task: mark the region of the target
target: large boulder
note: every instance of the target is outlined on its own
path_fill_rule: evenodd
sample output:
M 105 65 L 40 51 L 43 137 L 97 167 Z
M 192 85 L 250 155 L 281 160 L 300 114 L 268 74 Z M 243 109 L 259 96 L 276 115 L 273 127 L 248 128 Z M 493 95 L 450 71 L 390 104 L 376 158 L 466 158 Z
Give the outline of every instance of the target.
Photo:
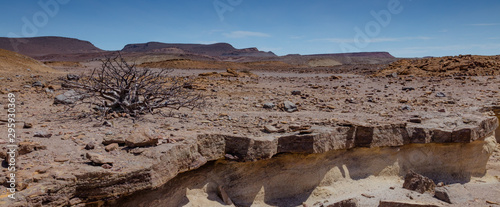
M 410 190 L 416 191 L 420 193 L 429 192 L 433 193 L 435 189 L 436 185 L 435 185 L 434 181 L 429 178 L 414 172 L 415 171 L 411 170 L 406 174 L 405 179 L 403 186 L 403 188 Z
M 59 95 L 54 98 L 54 104 L 73 104 L 77 101 L 82 99 L 83 97 L 83 96 L 79 94 L 74 90 L 69 90 L 64 93 Z

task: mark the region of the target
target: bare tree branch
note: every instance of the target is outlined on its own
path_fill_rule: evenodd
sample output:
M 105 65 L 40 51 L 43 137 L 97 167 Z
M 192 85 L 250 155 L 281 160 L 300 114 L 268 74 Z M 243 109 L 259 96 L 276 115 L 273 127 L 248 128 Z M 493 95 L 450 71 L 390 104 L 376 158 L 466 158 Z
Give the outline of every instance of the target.
M 185 108 L 193 109 L 201 107 L 204 103 L 204 96 L 189 89 L 183 86 L 188 82 L 175 77 L 169 77 L 168 74 L 172 70 L 163 69 L 159 71 L 155 71 L 148 68 L 136 68 L 136 65 L 127 63 L 120 54 L 117 57 L 104 59 L 100 68 L 95 68 L 89 76 L 85 76 L 75 81 L 65 80 L 64 86 L 74 88 L 84 94 L 88 94 L 86 97 L 98 99 L 92 103 L 101 107 L 106 107 L 106 114 L 114 112 L 126 113 L 135 116 L 146 113 L 152 113 L 155 109 L 166 108 L 176 109 Z

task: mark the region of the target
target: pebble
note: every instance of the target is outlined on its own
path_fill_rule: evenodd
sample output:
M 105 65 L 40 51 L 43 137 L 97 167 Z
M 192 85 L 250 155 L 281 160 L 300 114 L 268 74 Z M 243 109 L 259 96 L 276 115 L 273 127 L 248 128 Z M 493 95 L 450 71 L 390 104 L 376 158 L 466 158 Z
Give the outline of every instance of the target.
M 53 135 L 45 131 L 38 131 L 34 133 L 34 137 L 47 138 L 49 138 Z
M 95 148 L 95 146 L 94 142 L 90 142 L 86 144 L 85 149 L 87 150 L 91 150 Z
M 446 97 L 446 95 L 442 92 L 438 92 L 437 94 L 436 92 L 436 97 Z
M 299 90 L 294 90 L 290 93 L 293 95 L 301 95 L 301 91 Z
M 271 125 L 265 125 L 264 127 L 264 131 L 268 133 L 274 133 L 278 132 L 278 129 L 275 127 Z

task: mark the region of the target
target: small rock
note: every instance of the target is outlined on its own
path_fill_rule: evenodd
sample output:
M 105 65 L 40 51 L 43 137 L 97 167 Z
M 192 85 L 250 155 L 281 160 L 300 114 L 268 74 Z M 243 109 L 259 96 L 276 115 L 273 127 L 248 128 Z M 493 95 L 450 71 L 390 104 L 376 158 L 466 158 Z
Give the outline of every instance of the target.
M 438 199 L 451 204 L 464 203 L 470 200 L 474 200 L 474 199 L 471 193 L 462 185 L 458 183 L 457 184 L 453 184 L 448 186 L 440 187 L 436 187 L 435 190 L 435 197 Z
M 367 194 L 360 194 L 363 196 L 367 198 L 374 198 L 375 196 Z
M 403 87 L 402 90 L 405 91 L 411 91 L 416 89 L 413 87 Z
M 439 187 L 435 188 L 435 194 L 434 196 L 438 199 L 451 204 L 452 202 L 450 200 L 447 189 L 443 187 Z
M 43 83 L 39 81 L 37 81 L 33 83 L 32 86 L 35 87 L 42 87 L 43 85 Z
M 106 151 L 108 152 L 113 151 L 117 149 L 118 149 L 119 145 L 117 143 L 114 143 L 107 145 L 105 148 Z
M 397 201 L 381 200 L 379 203 L 378 207 L 441 207 L 441 205 L 437 204 L 429 203 L 425 203 L 413 201 Z
M 45 92 L 48 93 L 54 93 L 54 90 L 47 88 L 45 88 Z
M 414 123 L 421 123 L 422 122 L 421 118 L 411 118 L 410 117 L 409 122 Z
M 263 108 L 270 109 L 274 108 L 275 106 L 275 104 L 273 103 L 265 103 L 264 105 L 263 103 Z
M 290 112 L 294 112 L 298 110 L 296 105 L 293 103 L 289 101 L 284 101 L 283 104 L 283 109 L 286 111 L 292 113 Z
M 303 130 L 299 131 L 299 134 L 309 134 L 313 133 L 313 130 L 311 129 L 307 129 L 309 130 Z
M 299 90 L 294 90 L 290 93 L 293 95 L 301 95 L 301 91 Z
M 101 167 L 105 169 L 110 169 L 113 167 L 111 165 L 107 164 L 103 164 Z
M 442 112 L 442 113 L 447 111 L 444 109 L 439 109 L 438 112 Z
M 129 147 L 140 147 L 153 146 L 157 145 L 158 141 L 158 137 L 155 137 L 153 133 L 150 128 L 144 127 L 139 127 L 131 134 L 125 139 L 125 145 Z
M 76 80 L 76 81 L 80 79 L 80 76 L 73 74 L 68 74 L 67 76 L 67 80 Z
M 105 156 L 95 153 L 87 152 L 86 155 L 87 159 L 89 159 L 92 163 L 96 165 L 111 164 L 114 162 L 112 159 L 104 157 Z
M 344 100 L 346 101 L 344 102 L 355 104 L 357 103 L 355 99 L 353 98 L 349 98 Z
M 436 186 L 433 180 L 432 180 L 415 172 L 411 170 L 406 174 L 405 179 L 403 186 L 403 188 L 421 193 L 428 192 L 434 192 L 434 190 Z
M 349 198 L 351 199 L 348 199 L 336 202 L 332 204 L 327 205 L 327 207 L 357 207 L 358 205 L 358 199 L 354 198 Z
M 94 142 L 90 142 L 86 144 L 85 149 L 87 150 L 91 150 L 95 148 L 95 146 Z
M 19 147 L 18 151 L 20 155 L 26 154 L 30 153 L 34 151 L 43 150 L 47 149 L 47 147 L 37 142 L 21 142 L 17 145 L 19 145 Z
M 239 158 L 237 156 L 229 154 L 225 154 L 225 158 L 229 160 L 238 160 Z
M 264 127 L 264 131 L 268 133 L 274 133 L 278 132 L 278 129 L 275 127 L 271 125 L 265 125 Z
M 438 92 L 437 94 L 436 92 L 436 97 L 446 97 L 446 95 L 442 92 Z
M 332 75 L 331 77 L 330 75 L 330 80 L 337 80 L 343 78 L 340 76 Z
M 33 126 L 34 125 L 30 122 L 24 122 L 23 128 L 32 128 Z
M 69 160 L 69 157 L 66 155 L 61 155 L 55 158 L 54 159 L 55 162 L 65 162 Z
M 73 104 L 77 101 L 82 99 L 83 97 L 82 95 L 78 95 L 76 91 L 72 90 L 70 90 L 66 92 L 55 97 L 54 100 L 54 104 Z
M 49 138 L 53 135 L 45 131 L 38 131 L 34 133 L 34 137 L 47 138 Z
M 309 125 L 290 125 L 289 127 L 291 131 L 299 131 L 304 130 L 308 130 L 312 127 Z
M 411 106 L 407 105 L 405 105 L 401 107 L 401 110 L 411 110 Z

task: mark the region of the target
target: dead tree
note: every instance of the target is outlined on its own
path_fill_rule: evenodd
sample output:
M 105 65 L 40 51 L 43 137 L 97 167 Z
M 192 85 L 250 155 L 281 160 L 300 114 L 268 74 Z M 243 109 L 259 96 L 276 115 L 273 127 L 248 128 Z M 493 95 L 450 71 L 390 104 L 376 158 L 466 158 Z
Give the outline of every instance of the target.
M 77 89 L 88 97 L 97 99 L 92 102 L 97 105 L 99 109 L 105 111 L 105 114 L 114 112 L 130 114 L 132 116 L 137 116 L 138 114 L 151 113 L 156 109 L 165 108 L 177 109 L 186 108 L 192 109 L 200 107 L 204 102 L 204 96 L 189 89 L 184 87 L 187 82 L 186 78 L 180 77 L 171 77 L 167 75 L 173 70 L 162 69 L 156 70 L 145 68 L 137 68 L 135 64 L 129 64 L 119 55 L 113 58 L 108 58 L 102 61 L 101 67 L 94 69 L 90 76 L 84 76 L 77 80 L 66 80 L 66 85 Z

